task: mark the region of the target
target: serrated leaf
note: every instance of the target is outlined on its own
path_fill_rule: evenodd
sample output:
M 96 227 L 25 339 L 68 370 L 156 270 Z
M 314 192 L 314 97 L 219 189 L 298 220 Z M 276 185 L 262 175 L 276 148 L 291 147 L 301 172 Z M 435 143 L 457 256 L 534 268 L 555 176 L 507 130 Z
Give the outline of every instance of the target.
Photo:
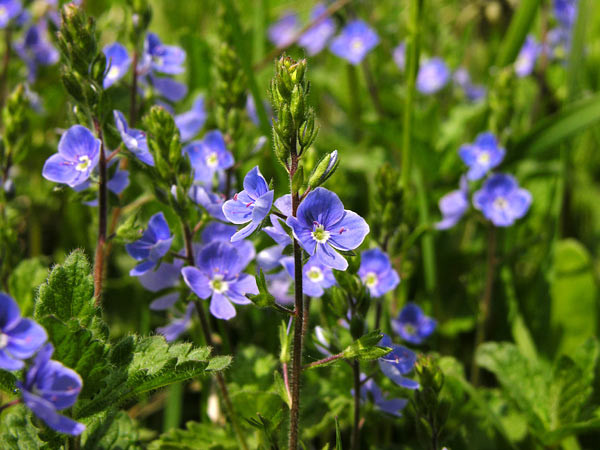
M 274 385 L 275 391 L 282 399 L 287 405 L 291 410 L 291 403 L 292 405 L 291 399 L 287 390 L 282 376 L 278 371 L 274 371 Z
M 11 394 L 15 392 L 16 387 L 15 383 L 17 378 L 13 373 L 0 369 L 0 390 Z
M 220 371 L 225 369 L 231 364 L 232 358 L 231 356 L 216 356 L 211 359 L 206 369 L 208 371 Z
M 207 424 L 195 422 L 188 422 L 185 429 L 173 429 L 163 434 L 149 445 L 149 450 L 186 450 L 207 449 L 231 450 L 238 449 L 238 444 L 235 437 L 235 433 L 227 428 L 221 427 L 215 424 Z
M 12 271 L 8 280 L 8 289 L 10 294 L 17 302 L 20 307 L 22 317 L 32 316 L 33 311 L 33 307 L 35 295 L 39 285 L 43 283 L 46 279 L 48 274 L 48 269 L 46 264 L 44 264 L 42 258 L 32 258 L 21 261 Z
M 0 447 L 4 450 L 25 450 L 42 448 L 43 443 L 38 436 L 38 430 L 31 421 L 31 414 L 25 406 L 21 405 L 17 405 L 12 407 L 2 414 L 2 420 L 0 420 Z
M 82 450 L 100 450 L 123 449 L 132 450 L 143 449 L 139 442 L 139 434 L 138 429 L 133 420 L 123 411 L 119 411 L 115 409 L 103 412 L 84 421 L 86 428 L 82 436 Z
M 358 359 L 362 361 L 367 361 L 379 358 L 389 353 L 392 349 L 387 347 L 382 347 L 375 345 L 380 341 L 383 336 L 379 330 L 374 330 L 361 337 L 349 346 L 342 352 L 344 358 L 351 359 Z
M 269 293 L 264 273 L 262 269 L 260 269 L 259 275 L 256 280 L 259 293 L 256 295 L 252 295 L 248 294 L 246 295 L 257 307 L 262 308 L 270 307 L 275 304 L 275 300 L 274 296 Z
M 581 410 L 592 392 L 592 387 L 587 378 L 583 376 L 583 371 L 575 364 L 571 358 L 562 355 L 555 364 L 553 371 L 553 376 L 549 391 L 550 399 L 550 414 L 551 424 L 550 429 L 554 430 L 577 421 Z

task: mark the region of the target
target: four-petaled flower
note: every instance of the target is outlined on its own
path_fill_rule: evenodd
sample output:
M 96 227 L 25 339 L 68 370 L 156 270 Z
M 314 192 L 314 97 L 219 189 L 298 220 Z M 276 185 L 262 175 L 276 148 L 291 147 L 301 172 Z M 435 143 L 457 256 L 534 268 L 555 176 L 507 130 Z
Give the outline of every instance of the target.
M 238 304 L 249 304 L 250 300 L 246 298 L 244 294 L 258 294 L 258 289 L 254 277 L 241 272 L 246 267 L 247 261 L 232 244 L 222 241 L 216 241 L 204 247 L 197 257 L 196 267 L 186 266 L 181 271 L 185 282 L 196 295 L 203 299 L 211 298 L 210 309 L 212 315 L 220 319 L 228 320 L 236 316 L 236 311 L 231 302 Z
M 446 64 L 441 58 L 436 57 L 424 62 L 419 68 L 416 82 L 416 86 L 419 91 L 424 94 L 432 94 L 437 92 L 443 88 L 448 83 L 451 74 Z
M 439 208 L 443 215 L 442 221 L 436 223 L 435 227 L 440 230 L 448 229 L 454 226 L 460 220 L 467 210 L 469 206 L 468 195 L 468 182 L 465 175 L 463 175 L 460 180 L 459 189 L 450 192 L 444 195 L 439 201 Z
M 302 283 L 302 290 L 305 295 L 313 297 L 321 297 L 326 289 L 336 284 L 336 281 L 331 268 L 322 264 L 313 256 L 304 264 L 302 272 L 303 276 Z M 294 258 L 291 256 L 282 259 L 281 263 L 292 278 L 294 275 Z
M 194 202 L 204 207 L 211 216 L 219 220 L 227 221 L 223 213 L 223 205 L 225 201 L 225 197 L 223 194 L 210 192 L 206 187 L 197 185 L 195 185 L 190 188 L 189 196 Z
M 411 379 L 404 377 L 405 374 L 411 372 L 416 362 L 416 354 L 404 346 L 393 344 L 390 337 L 385 334 L 379 344 L 380 346 L 392 348 L 392 351 L 378 360 L 380 368 L 385 375 L 400 386 L 410 389 L 419 389 L 419 383 Z
M 223 208 L 223 212 L 228 221 L 235 224 L 240 224 L 251 222 L 232 236 L 231 241 L 232 242 L 246 238 L 256 230 L 270 211 L 273 201 L 274 190 L 268 190 L 268 185 L 257 166 L 248 172 L 244 179 L 244 190 L 236 194 L 233 198 L 224 203 Z
M 360 64 L 365 57 L 379 42 L 379 38 L 375 31 L 367 25 L 364 21 L 358 20 L 354 20 L 346 25 L 340 34 L 334 39 L 330 45 L 331 52 L 355 65 Z
M 22 10 L 22 6 L 20 0 L 0 0 L 0 29 L 4 28 L 8 25 L 9 21 L 18 16 Z
M 97 164 L 99 159 L 101 143 L 88 129 L 80 125 L 74 125 L 63 134 L 58 145 L 58 153 L 50 157 L 45 163 L 42 172 L 43 176 L 48 180 L 69 185 L 70 187 L 74 187 L 86 181 Z
M 175 318 L 166 326 L 157 328 L 157 333 L 163 335 L 167 342 L 173 342 L 190 327 L 192 319 L 192 315 L 195 310 L 194 302 L 189 302 L 183 315 Z M 160 308 L 156 300 L 149 307 L 154 310 L 166 309 L 168 308 Z M 176 299 L 180 295 L 176 293 L 169 296 Z M 173 304 L 169 305 L 173 307 Z M 161 300 L 162 298 L 156 299 Z
M 74 371 L 58 362 L 50 359 L 54 350 L 52 344 L 47 344 L 37 354 L 33 364 L 27 371 L 24 383 L 17 381 L 17 385 L 20 389 L 25 405 L 51 428 L 59 432 L 71 435 L 80 435 L 85 429 L 84 425 L 62 415 L 57 412 L 70 407 L 75 403 L 82 387 L 81 377 Z
M 170 249 L 173 237 L 170 233 L 170 230 L 163 213 L 159 212 L 151 217 L 148 224 L 148 227 L 139 240 L 126 245 L 127 252 L 135 259 L 142 262 L 130 271 L 130 276 L 139 276 L 153 269 L 159 262 L 159 261 Z
M 334 20 L 330 17 L 327 17 L 326 19 L 308 29 L 299 39 L 298 44 L 306 49 L 308 55 L 313 56 L 320 53 L 335 32 L 336 28 Z M 323 14 L 324 14 L 327 9 L 324 4 L 318 3 L 311 12 L 311 20 L 314 20 Z
M 521 218 L 527 213 L 532 201 L 532 197 L 530 192 L 520 187 L 514 177 L 506 174 L 494 174 L 487 179 L 482 188 L 473 194 L 473 203 L 476 209 L 481 210 L 484 216 L 495 225 L 504 227 L 512 225 L 517 219 Z
M 32 320 L 21 317 L 18 305 L 11 297 L 3 293 L 0 293 L 0 369 L 9 370 L 18 370 L 24 367 L 23 360 L 31 357 L 43 345 L 47 338 L 45 329 Z
M 297 15 L 294 13 L 286 13 L 276 22 L 269 27 L 268 32 L 269 39 L 276 47 L 284 47 L 291 43 L 300 28 L 300 24 Z
M 459 150 L 459 155 L 464 162 L 469 168 L 467 175 L 467 180 L 477 180 L 483 177 L 487 172 L 501 163 L 505 155 L 505 150 L 499 144 L 493 133 L 485 132 L 478 135 L 474 143 L 461 146 Z
M 430 317 L 426 316 L 418 305 L 409 302 L 400 312 L 398 318 L 392 320 L 392 328 L 402 339 L 413 344 L 420 344 L 428 337 L 432 334 L 436 327 L 436 321 Z
M 554 14 L 560 23 L 562 27 L 571 28 L 574 24 L 576 20 L 577 16 L 577 0 L 553 0 L 553 6 Z
M 342 203 L 336 194 L 324 188 L 319 187 L 309 193 L 298 208 L 297 217 L 289 216 L 286 223 L 292 228 L 294 235 L 306 252 L 311 256 L 315 256 L 317 261 L 326 266 L 339 270 L 346 270 L 348 263 L 344 257 L 335 250 L 348 251 L 357 248 L 363 241 L 369 230 L 368 224 L 357 214 L 344 208 Z
M 141 161 L 151 166 L 154 166 L 154 159 L 148 148 L 146 133 L 140 130 L 129 128 L 128 124 L 123 114 L 119 110 L 114 110 L 113 112 L 115 124 L 126 147 Z
M 194 170 L 194 176 L 195 180 L 204 183 L 210 187 L 213 180 L 214 174 L 218 171 L 223 171 L 233 166 L 234 162 L 233 155 L 226 149 L 226 145 L 222 133 L 218 130 L 214 130 L 207 133 L 201 141 L 194 141 L 187 145 L 184 150 L 189 156 L 191 164 Z
M 532 35 L 528 35 L 520 51 L 514 64 L 515 72 L 518 77 L 524 77 L 530 75 L 533 71 L 538 57 L 542 50 L 542 47 Z
M 372 297 L 381 297 L 386 293 L 396 288 L 400 281 L 400 278 L 397 272 L 392 266 L 390 261 L 388 255 L 377 248 L 367 250 L 361 253 L 361 263 L 358 271 L 358 275 L 369 290 Z
M 368 379 L 361 387 L 360 398 L 364 401 L 371 399 L 377 408 L 384 412 L 398 417 L 402 416 L 401 411 L 405 408 L 409 400 L 400 398 L 390 399 L 386 398 L 379 387 L 374 381 L 373 379 Z M 361 374 L 361 379 L 363 380 L 367 377 L 363 374 Z
M 47 66 L 55 64 L 59 59 L 59 53 L 56 48 L 52 45 L 48 39 L 47 22 L 43 20 L 38 23 L 33 25 L 26 31 L 23 41 L 15 43 L 14 47 L 17 54 L 26 64 L 28 68 L 28 81 L 33 82 L 36 78 L 38 66 Z
M 196 135 L 204 125 L 207 115 L 205 108 L 204 95 L 198 95 L 194 101 L 191 110 L 188 111 L 175 116 L 175 122 L 180 132 L 181 140 L 183 142 L 187 142 L 196 136 Z
M 123 77 L 128 72 L 131 61 L 127 49 L 122 44 L 115 42 L 104 47 L 103 52 L 106 57 L 108 70 L 103 81 L 103 87 L 106 89 L 111 86 Z

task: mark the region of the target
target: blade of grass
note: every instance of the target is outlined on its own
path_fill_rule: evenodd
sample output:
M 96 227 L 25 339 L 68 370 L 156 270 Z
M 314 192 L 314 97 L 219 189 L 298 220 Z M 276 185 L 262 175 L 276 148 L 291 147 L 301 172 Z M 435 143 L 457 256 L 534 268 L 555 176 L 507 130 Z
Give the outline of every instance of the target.
M 541 4 L 541 0 L 522 0 L 510 23 L 509 27 L 498 54 L 496 61 L 496 65 L 501 68 L 506 66 L 514 62 L 533 24 L 537 12 Z

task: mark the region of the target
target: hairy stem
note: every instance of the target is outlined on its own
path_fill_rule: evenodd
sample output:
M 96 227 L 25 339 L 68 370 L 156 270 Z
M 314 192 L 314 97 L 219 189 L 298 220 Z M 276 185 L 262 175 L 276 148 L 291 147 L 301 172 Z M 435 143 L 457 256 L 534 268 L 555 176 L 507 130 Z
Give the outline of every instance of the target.
M 95 253 L 94 274 L 94 294 L 96 306 L 100 306 L 102 297 L 104 271 L 105 257 L 105 248 L 107 228 L 107 212 L 108 206 L 107 183 L 107 168 L 106 157 L 104 151 L 104 146 L 102 130 L 101 126 L 98 120 L 94 117 L 94 127 L 98 138 L 101 142 L 99 164 L 99 176 L 98 209 L 99 219 L 97 245 Z
M 485 340 L 486 327 L 491 306 L 496 265 L 497 260 L 495 255 L 497 246 L 496 229 L 494 225 L 490 224 L 488 239 L 487 269 L 486 282 L 483 295 L 480 302 L 479 309 L 479 314 L 477 326 L 471 370 L 471 381 L 474 386 L 477 386 L 479 381 L 479 368 L 475 360 L 475 353 L 477 349 Z
M 236 434 L 240 445 L 244 450 L 248 450 L 248 446 L 243 433 L 238 423 L 225 380 L 220 372 L 215 374 L 215 377 L 221 393 L 222 398 L 232 425 Z M 200 320 L 202 331 L 206 345 L 214 348 L 214 343 L 212 339 L 212 335 L 209 322 L 205 312 L 202 300 L 196 301 L 196 307 Z M 191 227 L 181 218 L 183 230 L 186 253 L 186 257 L 188 265 L 195 266 L 195 261 L 193 247 L 193 235 Z
M 3 56 L 2 67 L 2 71 L 0 74 L 0 106 L 1 108 L 4 104 L 8 89 L 7 83 L 8 79 L 8 72 L 11 55 L 12 39 L 12 30 L 10 24 L 5 30 L 5 52 Z
M 6 409 L 10 407 L 18 404 L 22 400 L 18 399 L 16 399 L 12 401 L 0 406 L 0 413 Z
M 327 357 L 320 360 L 318 360 L 304 366 L 303 369 L 305 370 L 335 361 L 339 359 L 343 358 L 343 353 L 339 353 L 337 354 L 331 355 Z
M 351 450 L 359 450 L 360 428 L 360 392 L 361 388 L 360 375 L 360 368 L 359 361 L 355 360 L 352 365 L 353 369 L 354 383 L 354 420 L 352 432 L 351 443 Z

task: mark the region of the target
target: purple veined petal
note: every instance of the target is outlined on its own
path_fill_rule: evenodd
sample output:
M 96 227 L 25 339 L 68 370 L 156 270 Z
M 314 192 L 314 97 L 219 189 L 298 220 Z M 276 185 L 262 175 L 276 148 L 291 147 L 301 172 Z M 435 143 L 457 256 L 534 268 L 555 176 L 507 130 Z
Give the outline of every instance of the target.
M 188 266 L 181 269 L 181 272 L 185 282 L 199 298 L 206 299 L 212 294 L 212 290 L 209 284 L 210 281 L 198 268 Z
M 287 194 L 280 197 L 274 201 L 274 203 L 278 210 L 287 217 L 292 215 L 292 201 L 291 194 Z
M 157 311 L 167 310 L 174 306 L 178 300 L 180 296 L 178 292 L 173 292 L 166 294 L 157 298 L 151 302 L 149 306 L 150 310 Z
M 21 370 L 24 366 L 24 362 L 20 360 L 12 358 L 6 349 L 0 349 L 0 369 L 11 371 Z
M 312 227 L 308 228 L 305 224 L 295 217 L 291 216 L 287 220 L 287 224 L 292 230 L 295 237 L 299 242 L 303 248 L 308 254 L 312 256 L 316 252 L 317 241 L 313 238 L 312 233 Z
M 265 278 L 267 282 L 268 291 L 275 297 L 276 302 L 286 305 L 287 304 L 293 303 L 294 299 L 290 293 L 290 289 L 292 284 L 292 280 L 285 270 L 284 270 L 271 274 L 266 274 Z
M 420 65 L 416 81 L 417 89 L 424 94 L 434 94 L 443 88 L 448 82 L 451 76 L 450 71 L 444 61 L 440 58 L 436 57 L 424 62 Z
M 397 287 L 400 282 L 400 278 L 398 274 L 395 269 L 390 269 L 382 274 L 379 278 L 376 286 L 375 287 L 376 295 L 371 294 L 375 297 L 379 297 L 382 296 L 386 293 L 393 290 Z
M 296 216 L 301 223 L 312 231 L 315 222 L 327 227 L 338 222 L 344 217 L 345 211 L 342 202 L 336 194 L 322 187 L 318 187 L 307 195 L 305 199 L 298 208 Z
M 509 202 L 512 214 L 515 219 L 520 219 L 526 214 L 529 209 L 532 202 L 532 197 L 530 192 L 525 189 L 520 188 L 515 190 L 514 192 L 510 194 L 507 200 Z
M 66 159 L 59 154 L 54 154 L 47 159 L 43 167 L 42 172 L 43 177 L 50 181 L 75 186 L 73 182 L 78 175 L 74 169 L 74 163 L 71 161 Z
M 253 221 L 241 229 L 232 236 L 231 241 L 233 243 L 235 243 L 248 237 L 260 226 L 260 222 L 257 222 Z
M 22 393 L 25 405 L 38 417 L 45 422 L 48 426 L 54 430 L 65 434 L 74 435 L 80 435 L 85 429 L 84 425 L 57 413 L 57 411 L 50 402 L 23 389 Z
M 170 231 L 168 224 L 162 211 L 153 215 L 150 219 L 148 224 L 148 228 L 152 229 L 155 235 L 158 240 L 162 240 L 167 239 L 172 237 Z
M 179 280 L 181 269 L 183 265 L 183 261 L 180 259 L 176 259 L 171 263 L 162 262 L 155 271 L 148 272 L 138 277 L 138 279 L 144 288 L 152 292 L 156 292 L 163 289 L 175 286 Z
M 70 407 L 75 403 L 80 392 L 83 384 L 81 377 L 73 370 L 64 366 L 64 365 L 57 361 L 50 360 L 39 372 L 36 380 L 37 392 L 43 398 L 52 403 L 53 407 L 57 410 L 62 410 Z
M 405 408 L 408 403 L 408 399 L 391 399 L 387 400 L 383 399 L 376 403 L 376 404 L 381 410 L 389 414 L 399 417 L 403 416 L 400 412 Z
M 212 222 L 207 225 L 202 232 L 201 236 L 202 242 L 206 243 L 210 243 L 214 241 L 224 241 L 229 242 L 231 238 L 236 231 L 236 227 L 232 225 L 228 225 L 217 222 Z
M 188 154 L 194 173 L 194 180 L 204 183 L 209 184 L 211 183 L 214 172 L 214 170 L 208 167 L 205 160 L 202 141 L 192 141 L 183 148 L 183 152 Z
M 229 222 L 237 224 L 241 224 L 246 223 L 251 220 L 252 214 L 252 208 L 248 204 L 244 202 L 238 196 L 226 201 L 223 205 L 222 210 L 225 217 Z
M 18 325 L 21 319 L 20 310 L 16 302 L 13 298 L 6 294 L 0 292 L 0 328 L 1 332 L 5 332 L 12 329 Z
M 377 248 L 366 250 L 361 254 L 361 263 L 358 272 L 359 277 L 363 278 L 370 272 L 381 274 L 389 271 L 392 267 L 390 260 L 386 253 Z
M 180 132 L 182 142 L 186 142 L 194 138 L 203 127 L 207 117 L 207 114 L 204 107 L 204 95 L 198 95 L 195 99 L 191 110 L 175 116 L 175 122 Z
M 379 38 L 375 31 L 369 27 L 366 23 L 360 20 L 354 20 L 346 25 L 340 34 L 330 43 L 330 49 L 332 53 L 348 61 L 354 65 L 358 65 L 366 56 L 379 42 Z
M 117 169 L 114 175 L 107 183 L 107 188 L 116 195 L 120 195 L 129 185 L 130 181 L 129 180 L 129 173 L 127 170 L 123 170 Z
M 270 218 L 273 225 L 272 227 L 264 227 L 263 230 L 266 233 L 279 245 L 284 246 L 291 245 L 292 241 L 288 233 L 284 229 L 282 225 L 282 219 L 272 214 Z
M 85 127 L 80 125 L 73 125 L 62 135 L 58 145 L 58 151 L 66 160 L 77 161 L 80 156 L 88 156 L 91 161 L 100 152 L 101 141 L 95 138 L 91 131 Z
M 157 262 L 168 252 L 171 246 L 173 238 L 169 237 L 168 239 L 159 240 L 151 249 L 148 258 L 149 260 Z
M 144 274 L 153 269 L 157 264 L 157 263 L 158 262 L 149 260 L 141 263 L 137 265 L 132 269 L 129 271 L 130 276 L 136 276 L 136 277 Z
M 203 155 L 207 160 L 209 156 L 215 154 L 216 158 L 214 170 L 215 169 L 225 170 L 233 166 L 234 162 L 233 155 L 227 150 L 224 138 L 222 134 L 219 130 L 213 130 L 206 133 L 206 134 L 201 142 L 203 149 Z
M 223 213 L 223 205 L 225 197 L 218 194 L 209 192 L 204 186 L 192 186 L 190 190 L 190 197 L 198 204 L 204 207 L 211 216 L 219 220 L 226 221 L 227 220 Z
M 333 225 L 325 228 L 331 233 L 331 235 L 328 242 L 337 249 L 342 250 L 351 250 L 356 248 L 361 245 L 364 239 L 370 230 L 369 226 L 364 219 L 352 211 L 346 210 L 346 214 L 340 221 Z
M 292 256 L 286 256 L 281 259 L 280 263 L 284 268 L 290 277 L 294 277 L 295 273 L 295 266 L 294 257 Z
M 403 376 L 400 370 L 394 365 L 385 361 L 379 360 L 379 365 L 381 370 L 384 374 L 386 376 L 398 385 L 405 388 L 410 389 L 419 389 L 419 383 Z
M 167 342 L 173 342 L 182 334 L 188 329 L 191 324 L 191 319 L 192 314 L 195 309 L 194 302 L 189 302 L 186 308 L 185 314 L 181 317 L 174 320 L 166 326 L 157 328 L 157 333 L 158 333 L 164 336 Z
M 34 358 L 34 362 L 29 368 L 25 376 L 25 382 L 24 386 L 17 386 L 23 389 L 31 389 L 34 384 L 39 372 L 42 371 L 45 366 L 49 361 L 54 351 L 54 346 L 50 343 L 46 343 L 37 353 Z
M 125 245 L 126 250 L 129 255 L 137 261 L 141 261 L 147 258 L 150 252 L 150 248 L 153 244 L 153 242 L 143 238 L 139 240 Z
M 308 277 L 303 277 L 303 294 L 308 296 L 317 298 L 321 297 L 324 293 L 324 289 L 319 283 L 311 281 Z
M 153 86 L 159 93 L 160 95 L 164 97 L 171 102 L 175 102 L 179 101 L 185 97 L 187 93 L 187 86 L 171 78 L 163 77 L 150 76 L 150 79 Z
M 273 201 L 274 192 L 275 191 L 271 190 L 257 198 L 252 213 L 252 221 L 261 223 L 265 217 L 269 214 Z
M 230 280 L 240 273 L 243 268 L 241 260 L 235 246 L 227 242 L 221 241 L 216 241 L 205 246 L 199 254 L 197 260 L 197 266 L 206 276 L 211 277 L 215 274 L 219 274 Z
M 131 60 L 126 48 L 122 44 L 115 42 L 104 47 L 103 52 L 106 57 L 108 70 L 103 81 L 103 87 L 106 89 L 122 78 L 128 71 L 131 63 Z
M 22 319 L 16 326 L 9 330 L 3 330 L 8 337 L 8 342 L 6 348 L 12 356 L 21 359 L 25 359 L 33 356 L 36 352 L 47 340 L 47 335 L 44 328 L 32 320 L 28 319 Z
M 314 256 L 319 263 L 337 270 L 343 271 L 347 269 L 348 265 L 347 261 L 344 257 L 331 247 L 326 244 L 318 244 L 315 251 Z
M 231 302 L 242 305 L 249 304 L 252 302 L 244 294 L 258 294 L 259 292 L 254 276 L 246 274 L 242 274 L 239 279 L 229 284 L 229 290 L 225 294 Z
M 223 294 L 213 293 L 210 303 L 210 311 L 213 316 L 220 319 L 224 320 L 228 320 L 236 316 L 236 311 L 234 307 L 230 302 Z
M 263 195 L 268 191 L 268 185 L 265 179 L 259 170 L 258 166 L 256 166 L 248 172 L 245 177 L 243 183 L 244 191 L 253 198 L 257 199 Z

